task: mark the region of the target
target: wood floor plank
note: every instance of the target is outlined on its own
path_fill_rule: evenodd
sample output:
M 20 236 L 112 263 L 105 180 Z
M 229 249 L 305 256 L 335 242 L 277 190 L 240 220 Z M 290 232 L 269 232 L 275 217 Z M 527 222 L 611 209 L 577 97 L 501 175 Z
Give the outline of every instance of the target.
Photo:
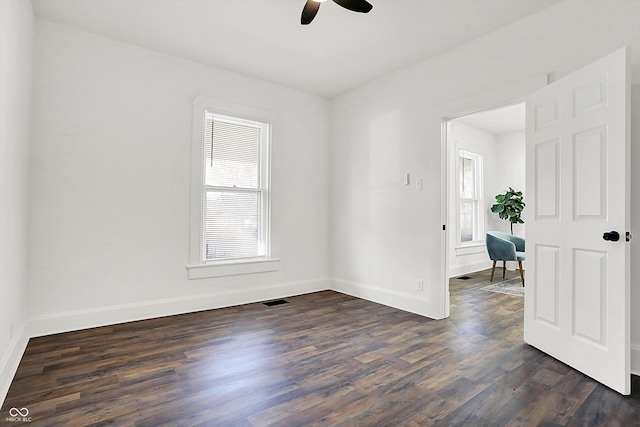
M 0 421 L 4 421 L 11 407 L 30 409 L 31 426 L 268 426 L 531 426 L 634 426 L 640 418 L 640 379 L 632 377 L 632 396 L 621 396 L 558 361 L 525 344 L 522 339 L 523 298 L 484 291 L 491 271 L 472 274 L 470 280 L 451 279 L 451 317 L 440 322 L 331 291 L 286 298 L 289 303 L 270 307 L 259 303 L 116 325 L 37 338 L 29 342 L 1 412 Z M 507 272 L 507 278 L 518 277 L 516 272 Z

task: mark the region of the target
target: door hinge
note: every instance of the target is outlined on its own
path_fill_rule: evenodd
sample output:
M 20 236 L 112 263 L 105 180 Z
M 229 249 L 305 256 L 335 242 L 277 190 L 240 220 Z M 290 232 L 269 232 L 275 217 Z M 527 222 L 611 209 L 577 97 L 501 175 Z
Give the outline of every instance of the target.
M 442 227 L 442 231 L 446 231 L 446 225 L 443 224 Z
M 630 232 L 626 232 L 626 241 L 629 242 L 632 238 L 632 236 Z

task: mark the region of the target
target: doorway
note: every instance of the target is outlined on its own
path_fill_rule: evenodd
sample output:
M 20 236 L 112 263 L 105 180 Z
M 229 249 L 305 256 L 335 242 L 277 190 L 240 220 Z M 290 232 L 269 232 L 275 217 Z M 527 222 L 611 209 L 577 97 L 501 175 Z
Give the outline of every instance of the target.
M 488 269 L 492 264 L 487 254 L 485 242 L 486 231 L 500 231 L 510 233 L 510 222 L 499 218 L 497 214 L 491 212 L 491 207 L 495 202 L 495 195 L 506 192 L 510 188 L 524 193 L 525 183 L 525 105 L 521 102 L 455 117 L 447 120 L 444 129 L 446 133 L 448 182 L 448 216 L 447 221 L 450 226 L 448 237 L 448 278 L 467 277 L 476 272 Z M 513 230 L 514 235 L 524 238 L 524 224 L 515 224 Z M 517 262 L 507 262 L 507 270 L 517 270 Z M 497 268 L 497 278 L 502 277 L 502 272 Z
M 527 261 L 530 265 L 524 305 L 524 341 L 626 396 L 630 393 L 630 250 L 623 232 L 630 229 L 630 104 L 629 63 L 627 51 L 624 47 L 616 51 L 526 95 L 526 183 L 529 200 L 527 217 Z M 447 115 L 443 123 L 443 216 L 444 278 L 449 276 L 448 236 L 454 227 L 447 227 L 449 212 L 447 130 L 450 121 L 463 116 Z M 442 300 L 445 318 L 449 315 L 449 288 L 448 283 Z

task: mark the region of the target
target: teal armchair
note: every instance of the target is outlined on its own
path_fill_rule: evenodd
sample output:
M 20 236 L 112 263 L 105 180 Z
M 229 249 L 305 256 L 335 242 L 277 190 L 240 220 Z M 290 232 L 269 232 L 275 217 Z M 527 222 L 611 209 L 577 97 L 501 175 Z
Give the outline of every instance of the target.
M 489 256 L 493 263 L 491 278 L 491 282 L 493 279 L 497 261 L 503 261 L 503 280 L 505 276 L 506 261 L 518 261 L 523 287 L 525 283 L 522 265 L 522 261 L 525 260 L 525 239 L 507 233 L 496 231 L 490 231 L 486 233 L 486 245 Z

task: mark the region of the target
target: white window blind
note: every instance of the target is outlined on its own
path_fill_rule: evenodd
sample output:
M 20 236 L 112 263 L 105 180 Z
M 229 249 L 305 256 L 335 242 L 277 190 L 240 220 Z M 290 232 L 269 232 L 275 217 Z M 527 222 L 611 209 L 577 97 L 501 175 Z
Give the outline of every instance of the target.
M 205 118 L 204 159 L 204 240 L 204 261 L 262 257 L 266 256 L 267 227 L 266 222 L 267 212 L 266 145 L 268 141 L 268 124 L 216 114 L 207 113 Z
M 482 191 L 482 156 L 461 150 L 458 158 L 459 186 L 459 243 L 468 243 L 481 240 L 483 231 L 481 215 L 481 209 L 482 201 L 481 197 Z

